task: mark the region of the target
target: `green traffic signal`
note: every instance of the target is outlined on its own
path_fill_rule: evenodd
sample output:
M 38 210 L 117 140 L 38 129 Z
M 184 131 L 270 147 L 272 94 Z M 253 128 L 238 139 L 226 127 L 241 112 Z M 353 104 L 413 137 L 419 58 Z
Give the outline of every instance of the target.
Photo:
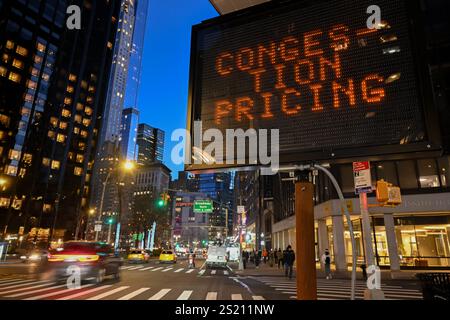
M 108 224 L 113 224 L 114 223 L 114 219 L 113 218 L 109 218 L 111 219 L 108 219 Z
M 163 207 L 164 205 L 164 200 L 160 200 L 157 202 L 157 206 L 159 207 Z

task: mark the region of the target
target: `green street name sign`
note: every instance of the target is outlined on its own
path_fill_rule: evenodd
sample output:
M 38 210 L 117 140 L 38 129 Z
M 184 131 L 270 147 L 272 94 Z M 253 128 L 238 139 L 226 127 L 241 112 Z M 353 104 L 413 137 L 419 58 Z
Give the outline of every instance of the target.
M 212 201 L 206 200 L 196 200 L 195 202 L 194 200 L 194 205 L 193 207 L 194 213 L 212 213 L 213 211 L 213 205 Z

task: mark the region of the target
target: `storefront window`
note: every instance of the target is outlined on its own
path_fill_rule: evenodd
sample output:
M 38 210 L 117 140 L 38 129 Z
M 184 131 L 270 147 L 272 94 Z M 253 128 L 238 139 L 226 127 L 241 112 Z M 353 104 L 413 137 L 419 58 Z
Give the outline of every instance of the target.
M 444 157 L 446 158 L 442 158 L 438 159 L 439 171 L 440 176 L 442 185 L 442 187 L 449 187 L 450 185 L 450 157 Z
M 373 228 L 375 233 L 375 237 L 372 232 L 372 237 L 374 252 L 376 258 L 379 266 L 386 266 L 390 265 L 388 248 L 386 232 L 386 229 L 384 225 L 384 218 L 373 218 Z
M 395 185 L 398 185 L 397 173 L 396 172 L 395 163 L 393 162 L 381 162 L 376 165 L 377 179 L 382 179 L 386 181 Z
M 416 172 L 415 162 L 411 160 L 406 160 L 408 161 L 398 161 L 397 164 L 398 173 L 400 186 L 403 189 L 417 189 L 418 187 Z
M 364 251 L 362 234 L 361 229 L 361 219 L 357 218 L 352 220 L 353 232 L 354 232 L 356 248 L 357 264 L 359 265 L 364 263 Z M 344 238 L 346 253 L 346 259 L 348 264 L 351 264 L 353 255 L 352 244 L 351 240 L 350 233 L 347 222 L 345 222 L 344 225 L 345 230 L 344 234 Z
M 440 186 L 439 177 L 437 172 L 437 168 L 435 159 L 426 159 L 424 160 L 418 160 L 419 178 L 421 188 L 431 188 L 438 187 Z
M 408 217 L 395 219 L 395 229 L 398 248 L 402 266 L 423 267 L 445 267 L 450 266 L 450 245 L 449 241 L 450 231 L 450 216 L 425 216 L 423 217 Z

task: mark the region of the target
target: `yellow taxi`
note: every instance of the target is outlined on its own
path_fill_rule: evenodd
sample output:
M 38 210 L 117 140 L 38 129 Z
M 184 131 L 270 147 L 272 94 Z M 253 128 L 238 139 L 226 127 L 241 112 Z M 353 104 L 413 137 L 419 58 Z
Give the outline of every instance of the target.
M 131 250 L 129 254 L 128 255 L 128 259 L 129 263 L 148 263 L 150 258 L 150 255 L 144 250 Z
M 168 250 L 163 250 L 160 255 L 159 260 L 160 263 L 173 263 L 175 264 L 177 260 L 177 257 L 174 251 Z

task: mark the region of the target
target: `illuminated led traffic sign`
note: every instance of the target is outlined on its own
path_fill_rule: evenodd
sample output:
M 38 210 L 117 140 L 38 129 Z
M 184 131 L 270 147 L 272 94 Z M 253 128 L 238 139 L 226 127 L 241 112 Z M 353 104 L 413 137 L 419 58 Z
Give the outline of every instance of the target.
M 334 157 L 350 157 L 365 147 L 374 149 L 370 155 L 397 152 L 404 146 L 413 146 L 423 151 L 430 144 L 423 113 L 425 109 L 419 87 L 417 62 L 411 40 L 414 36 L 410 28 L 407 1 L 382 0 L 377 3 L 381 8 L 383 21 L 378 29 L 367 29 L 367 8 L 372 2 L 344 0 L 320 2 L 307 6 L 294 2 L 271 11 L 250 13 L 245 17 L 219 17 L 194 27 L 193 58 L 191 84 L 191 130 L 193 121 L 202 120 L 202 131 L 217 128 L 226 136 L 226 129 L 280 129 L 280 153 L 282 162 L 303 159 L 330 159 Z M 394 149 L 387 152 L 386 145 Z M 201 165 L 203 169 L 213 166 Z M 205 141 L 203 147 L 211 143 Z

